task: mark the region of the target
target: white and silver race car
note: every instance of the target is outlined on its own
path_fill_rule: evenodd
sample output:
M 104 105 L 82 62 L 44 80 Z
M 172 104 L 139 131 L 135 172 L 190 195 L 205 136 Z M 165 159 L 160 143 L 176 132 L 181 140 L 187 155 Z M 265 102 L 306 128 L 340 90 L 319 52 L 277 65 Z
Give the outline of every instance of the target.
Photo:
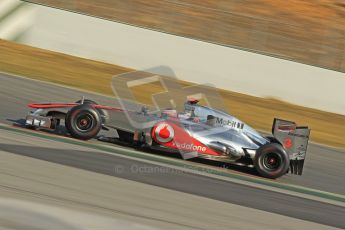
M 32 109 L 26 118 L 26 126 L 31 128 L 48 129 L 55 129 L 64 122 L 66 129 L 71 136 L 78 139 L 86 140 L 97 137 L 101 129 L 115 130 L 114 135 L 119 141 L 128 143 L 134 146 L 141 146 L 146 148 L 159 149 L 168 153 L 177 152 L 185 159 L 197 157 L 253 167 L 265 178 L 278 178 L 290 171 L 291 173 L 301 175 L 306 154 L 310 131 L 307 127 L 299 127 L 294 122 L 278 119 L 274 119 L 272 130 L 273 136 L 264 136 L 237 118 L 225 112 L 200 105 L 197 100 L 190 100 L 185 103 L 183 111 L 179 112 L 173 109 L 166 109 L 158 113 L 151 113 L 144 107 L 138 111 L 132 111 L 100 105 L 93 101 L 84 99 L 75 103 L 35 104 L 27 105 Z

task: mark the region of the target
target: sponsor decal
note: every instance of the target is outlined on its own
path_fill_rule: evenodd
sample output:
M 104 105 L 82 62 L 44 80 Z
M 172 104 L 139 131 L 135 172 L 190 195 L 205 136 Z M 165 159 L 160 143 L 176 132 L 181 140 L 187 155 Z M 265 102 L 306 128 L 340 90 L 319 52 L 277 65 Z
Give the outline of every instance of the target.
M 152 133 L 153 139 L 163 146 L 174 149 L 178 150 L 184 159 L 197 156 L 196 152 L 197 153 L 213 155 L 222 155 L 216 152 L 209 148 L 186 132 L 184 128 L 173 122 L 160 122 L 153 128 Z
M 305 138 L 309 138 L 309 136 L 307 135 L 305 135 L 293 133 L 291 133 L 291 132 L 287 134 L 290 136 L 292 136 Z
M 293 145 L 293 143 L 292 139 L 288 137 L 288 138 L 285 139 L 283 143 L 283 145 L 286 149 L 290 149 Z
M 293 153 L 291 158 L 295 160 L 301 160 L 305 159 L 306 153 L 306 151 L 299 151 L 301 152 Z
M 292 124 L 294 125 L 288 124 L 282 124 L 284 125 L 279 125 L 278 128 L 278 130 L 288 132 L 292 132 L 296 129 L 296 125 Z
M 192 144 L 194 143 L 189 144 L 185 143 L 176 143 L 178 142 L 174 143 L 177 148 L 181 150 L 188 151 L 189 151 L 206 152 L 207 148 L 204 146 L 198 145 Z
M 161 143 L 167 143 L 173 140 L 175 133 L 173 128 L 167 123 L 159 123 L 154 129 L 154 136 L 157 141 Z
M 302 144 L 302 146 L 301 144 L 298 148 L 297 146 L 297 151 L 301 152 L 302 151 L 306 151 L 306 146 Z
M 233 128 L 242 129 L 244 128 L 244 123 L 239 122 L 232 120 L 227 120 L 222 118 L 216 117 L 216 124 L 219 124 L 223 126 L 227 125 Z

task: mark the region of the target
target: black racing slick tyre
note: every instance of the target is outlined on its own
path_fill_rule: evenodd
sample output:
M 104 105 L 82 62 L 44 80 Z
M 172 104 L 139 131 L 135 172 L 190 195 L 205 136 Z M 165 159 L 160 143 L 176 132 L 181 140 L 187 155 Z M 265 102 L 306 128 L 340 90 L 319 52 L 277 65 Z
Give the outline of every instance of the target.
M 106 124 L 108 122 L 109 116 L 108 112 L 106 110 L 102 109 L 98 109 L 96 110 L 100 113 L 102 120 L 103 124 Z M 84 103 L 82 104 L 97 105 L 98 105 L 98 103 L 92 100 L 88 99 L 84 99 Z M 81 104 L 82 100 L 79 100 L 75 103 Z
M 83 140 L 88 140 L 96 137 L 101 129 L 102 125 L 102 121 L 100 113 L 95 109 L 91 106 L 87 104 L 83 104 L 74 107 L 68 112 L 66 116 L 65 125 L 67 129 L 70 133 L 72 137 Z
M 278 178 L 282 176 L 286 173 L 289 168 L 289 156 L 281 145 L 276 143 L 270 143 L 260 147 L 257 151 L 254 160 L 254 165 L 259 174 L 264 177 L 272 179 Z

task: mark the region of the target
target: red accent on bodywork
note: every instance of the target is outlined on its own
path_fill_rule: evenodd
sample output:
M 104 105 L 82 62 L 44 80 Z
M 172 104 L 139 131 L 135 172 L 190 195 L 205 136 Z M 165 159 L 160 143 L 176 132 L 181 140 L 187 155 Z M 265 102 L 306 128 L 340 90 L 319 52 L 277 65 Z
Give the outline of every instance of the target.
M 163 123 L 160 122 L 153 127 L 152 132 L 152 138 L 158 143 L 163 146 L 181 151 L 188 152 L 197 152 L 203 154 L 210 155 L 221 156 L 222 154 L 216 152 L 205 145 L 193 137 L 188 134 L 183 127 L 182 127 L 176 122 L 162 122 L 169 124 L 174 130 L 174 136 L 172 140 L 166 143 L 163 143 L 159 141 L 156 137 L 156 127 L 157 127 Z
M 170 131 L 168 130 L 168 126 L 165 126 L 164 128 L 160 130 L 159 135 L 161 137 L 165 139 L 166 139 L 170 137 Z
M 75 105 L 79 105 L 75 103 L 71 104 L 29 104 L 28 107 L 33 108 L 39 109 L 54 108 L 72 107 L 77 106 Z
M 285 139 L 283 145 L 286 149 L 290 149 L 293 145 L 293 143 L 292 139 L 288 137 L 288 138 Z
M 193 105 L 198 103 L 200 101 L 194 98 L 189 98 L 188 100 L 188 104 L 189 103 Z
M 124 111 L 124 110 L 119 108 L 106 106 L 100 105 L 94 105 L 94 108 L 107 110 L 120 111 Z
M 59 103 L 50 103 L 48 104 L 29 104 L 28 107 L 36 109 L 41 109 L 58 108 L 67 108 L 76 106 L 81 104 L 73 103 L 69 103 L 65 104 Z M 119 108 L 110 107 L 101 105 L 90 105 L 97 109 L 112 110 L 121 111 L 125 111 Z
M 278 130 L 283 131 L 292 132 L 296 129 L 296 125 L 294 124 L 286 124 L 278 126 Z

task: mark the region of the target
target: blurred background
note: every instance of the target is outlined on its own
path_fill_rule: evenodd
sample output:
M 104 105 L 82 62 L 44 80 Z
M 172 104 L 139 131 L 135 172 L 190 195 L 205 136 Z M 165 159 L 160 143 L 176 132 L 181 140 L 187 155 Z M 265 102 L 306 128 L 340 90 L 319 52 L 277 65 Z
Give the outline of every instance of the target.
M 114 225 L 120 229 L 229 229 L 229 226 L 240 229 L 281 229 L 283 224 L 286 229 L 323 229 L 344 228 L 344 203 L 345 93 L 345 1 L 335 0 L 142 0 L 34 0 L 30 1 L 0 0 L 0 225 L 0 229 L 114 229 Z M 215 87 L 206 97 L 221 98 L 225 109 L 266 135 L 271 132 L 272 122 L 275 117 L 294 121 L 300 125 L 307 125 L 312 129 L 309 148 L 303 177 L 298 177 L 287 174 L 275 181 L 259 178 L 254 170 L 201 160 L 183 161 L 174 157 L 162 157 L 161 153 L 145 153 L 120 145 L 92 140 L 86 143 L 42 132 L 34 132 L 12 127 L 13 123 L 26 116 L 26 104 L 44 102 L 71 102 L 79 100 L 83 95 L 105 105 L 113 105 L 114 99 L 111 83 L 113 77 L 132 75 L 136 70 L 162 75 L 184 87 L 205 85 Z M 131 87 L 131 92 L 138 102 L 152 106 L 152 95 L 166 91 L 161 82 L 148 82 Z M 147 170 L 162 169 L 139 173 L 131 171 L 133 166 Z
M 232 47 L 239 47 L 260 53 L 265 54 L 344 72 L 345 68 L 345 42 L 344 36 L 345 2 L 337 0 L 316 0 L 312 1 L 296 0 L 285 1 L 281 0 L 242 0 L 238 1 L 218 0 L 207 0 L 203 1 L 191 0 L 154 0 L 150 1 L 138 0 L 127 1 L 115 0 L 102 0 L 97 2 L 89 0 L 63 0 L 59 1 L 49 0 L 35 0 L 27 2 L 35 2 L 99 17 L 157 30 Z
M 254 1 L 166 1 L 161 0 L 145 1 L 136 0 L 130 1 L 104 0 L 95 2 L 87 0 L 65 1 L 42 0 L 38 1 L 0 0 L 0 31 L 1 45 L 0 66 L 1 70 L 7 72 L 111 95 L 110 80 L 112 76 L 133 70 L 148 70 L 161 65 L 169 67 L 176 76 L 186 84 L 190 82 L 202 84 L 210 84 L 220 89 L 228 110 L 258 129 L 269 133 L 273 117 L 281 117 L 311 126 L 313 142 L 345 147 L 345 106 L 343 89 L 345 85 L 344 68 L 345 49 L 344 45 L 343 6 L 342 1 L 272 1 L 268 0 Z M 151 103 L 151 94 L 159 92 L 163 89 L 156 84 L 142 87 L 134 91 L 139 101 L 145 103 Z M 172 71 L 160 73 L 168 75 Z M 30 2 L 46 5 L 39 6 Z

